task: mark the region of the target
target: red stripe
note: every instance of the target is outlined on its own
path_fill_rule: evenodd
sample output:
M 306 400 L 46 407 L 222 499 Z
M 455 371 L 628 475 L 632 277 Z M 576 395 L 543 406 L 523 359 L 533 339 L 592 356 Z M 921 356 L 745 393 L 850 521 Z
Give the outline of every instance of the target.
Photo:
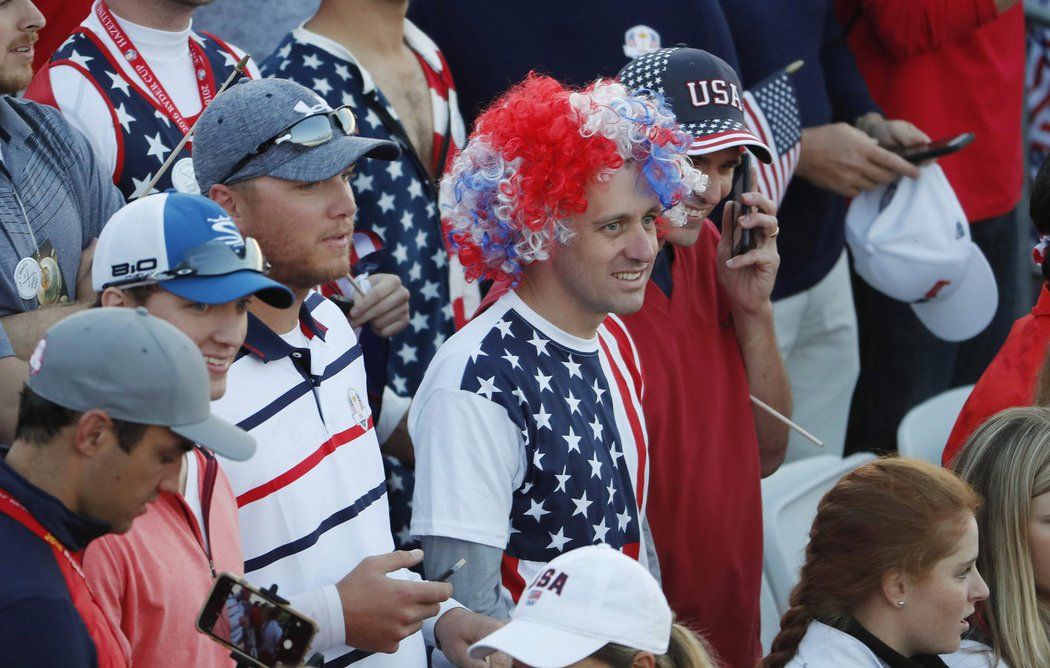
M 635 542 L 633 543 L 625 544 L 621 549 L 622 552 L 633 559 L 638 560 L 640 552 L 640 542 Z
M 519 559 L 504 554 L 501 565 L 502 583 L 509 591 L 515 604 L 518 601 L 526 585 L 524 579 L 518 571 Z
M 640 401 L 643 394 L 643 384 L 641 372 L 637 366 L 636 357 L 636 350 L 633 342 L 622 323 L 614 317 L 611 316 L 606 318 L 603 323 L 608 331 L 614 336 L 621 351 L 628 351 L 630 355 L 623 355 L 624 360 L 629 366 L 629 371 L 635 384 L 636 395 Z
M 334 435 L 325 442 L 315 451 L 302 461 L 284 473 L 269 481 L 252 489 L 237 497 L 238 508 L 242 508 L 248 504 L 263 498 L 291 484 L 313 469 L 325 458 L 341 446 L 352 441 L 366 433 L 374 427 L 370 416 L 366 427 L 355 425 L 349 429 Z
M 644 496 L 647 447 L 638 413 L 629 392 L 629 388 L 626 379 L 619 369 L 604 339 L 599 336 L 599 341 L 610 363 L 614 378 L 617 384 L 633 435 L 638 455 L 638 464 L 636 498 L 640 522 Z M 640 380 L 636 381 L 640 386 Z

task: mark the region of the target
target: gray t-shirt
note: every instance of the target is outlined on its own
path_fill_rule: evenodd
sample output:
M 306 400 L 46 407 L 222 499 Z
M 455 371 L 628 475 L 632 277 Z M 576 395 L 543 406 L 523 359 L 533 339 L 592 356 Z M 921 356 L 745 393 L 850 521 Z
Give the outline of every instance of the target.
M 74 300 L 81 253 L 124 201 L 105 170 L 101 169 L 85 137 L 69 125 L 55 109 L 26 100 L 0 95 L 0 150 L 4 159 L 0 171 L 0 317 L 37 309 L 41 305 L 36 295 L 27 299 L 20 296 L 14 273 L 18 263 L 48 241 L 55 254 L 43 261 L 45 286 L 57 278 L 56 265 L 65 283 L 65 298 Z M 0 326 L 0 358 L 13 355 L 9 339 Z M 58 296 L 45 294 L 46 299 Z

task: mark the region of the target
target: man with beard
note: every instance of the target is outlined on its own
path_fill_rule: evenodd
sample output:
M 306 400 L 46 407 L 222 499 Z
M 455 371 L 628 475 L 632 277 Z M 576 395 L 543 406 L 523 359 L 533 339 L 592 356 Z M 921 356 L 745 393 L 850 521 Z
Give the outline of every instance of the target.
M 83 136 L 71 128 L 57 111 L 13 96 L 28 85 L 32 77 L 33 45 L 45 20 L 30 0 L 14 0 L 0 5 L 0 167 L 0 315 L 0 444 L 11 442 L 16 419 L 17 395 L 29 372 L 26 362 L 46 328 L 61 319 L 94 303 L 89 277 L 93 247 L 92 240 L 123 202 Z
M 85 20 L 53 54 L 47 67 L 36 75 L 26 97 L 57 107 L 75 128 L 83 132 L 126 199 L 146 194 L 145 188 L 232 71 L 244 53 L 211 34 L 192 31 L 192 16 L 195 8 L 213 0 L 97 0 Z M 192 171 L 191 142 L 182 149 L 181 156 L 150 192 L 173 188 L 183 193 L 199 194 Z M 249 64 L 247 74 L 254 79 L 259 77 L 255 64 Z

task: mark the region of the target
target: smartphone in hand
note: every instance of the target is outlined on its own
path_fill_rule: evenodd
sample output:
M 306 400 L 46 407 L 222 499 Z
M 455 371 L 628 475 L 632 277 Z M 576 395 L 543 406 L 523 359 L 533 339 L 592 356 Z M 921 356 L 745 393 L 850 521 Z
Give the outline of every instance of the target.
M 751 229 L 738 228 L 738 218 L 751 212 L 753 208 L 745 205 L 742 200 L 742 194 L 752 191 L 752 178 L 750 152 L 744 151 L 741 157 L 741 161 L 735 170 L 730 197 L 730 204 L 733 212 L 729 234 L 733 235 L 731 239 L 731 257 L 735 257 L 750 251 L 754 247 Z
M 898 152 L 905 159 L 912 163 L 917 164 L 953 153 L 962 149 L 969 145 L 975 138 L 975 134 L 967 132 L 951 137 L 903 149 Z

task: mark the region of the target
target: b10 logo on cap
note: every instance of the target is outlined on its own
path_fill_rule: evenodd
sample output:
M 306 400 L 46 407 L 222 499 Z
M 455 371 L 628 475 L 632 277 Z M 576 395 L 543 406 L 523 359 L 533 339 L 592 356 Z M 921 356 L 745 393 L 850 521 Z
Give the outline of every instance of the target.
M 690 101 L 694 107 L 701 107 L 712 105 L 732 106 L 743 112 L 744 110 L 738 88 L 735 83 L 720 79 L 708 79 L 710 80 L 690 81 L 685 84 L 689 91 Z
M 157 258 L 145 258 L 140 260 L 128 262 L 119 263 L 111 265 L 111 276 L 117 277 L 143 273 L 156 269 L 158 265 Z

